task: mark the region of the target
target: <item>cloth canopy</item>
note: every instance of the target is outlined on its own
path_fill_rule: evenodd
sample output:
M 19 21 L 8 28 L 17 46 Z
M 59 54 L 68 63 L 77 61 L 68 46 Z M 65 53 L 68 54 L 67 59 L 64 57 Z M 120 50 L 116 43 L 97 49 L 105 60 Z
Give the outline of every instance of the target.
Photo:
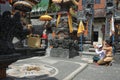
M 18 10 L 26 12 L 30 12 L 32 9 L 32 5 L 29 3 L 25 1 L 18 1 L 13 4 L 13 8 L 16 10 Z

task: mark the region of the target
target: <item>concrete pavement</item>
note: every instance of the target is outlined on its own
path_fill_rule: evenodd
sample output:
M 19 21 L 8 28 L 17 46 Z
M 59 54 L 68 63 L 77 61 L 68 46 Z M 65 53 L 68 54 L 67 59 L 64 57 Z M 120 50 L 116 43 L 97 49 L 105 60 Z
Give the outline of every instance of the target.
M 107 66 L 98 66 L 89 64 L 89 66 L 83 71 L 76 76 L 73 80 L 120 80 L 120 75 L 119 77 L 120 71 L 120 65 L 118 64 L 114 64 L 111 66 L 105 67 Z
M 46 64 L 50 66 L 55 67 L 57 71 L 56 72 L 54 75 L 55 76 L 47 76 L 47 77 L 43 79 L 39 76 L 40 77 L 28 78 L 17 78 L 13 80 L 118 80 L 120 79 L 119 73 L 120 75 L 120 63 L 119 58 L 120 60 L 120 56 L 119 54 L 115 56 L 117 56 L 117 61 L 114 62 L 112 66 L 107 66 L 109 67 L 103 66 L 98 66 L 94 64 L 92 64 L 90 63 L 92 59 L 92 56 L 88 56 L 84 55 L 80 56 L 77 56 L 73 58 L 67 59 L 53 57 L 45 56 L 40 57 L 42 56 L 40 56 L 28 58 L 19 60 L 16 62 L 10 65 L 14 65 L 31 64 Z M 5 79 L 7 80 L 11 80 L 13 79 Z
M 100 66 L 93 64 L 88 64 L 88 68 L 87 66 L 86 69 L 85 69 L 81 72 L 75 77 L 74 78 L 73 80 L 120 80 L 120 75 L 119 77 L 120 71 L 120 53 L 116 53 L 115 57 L 114 55 L 114 60 L 112 64 L 112 66 Z M 83 60 L 88 63 L 90 62 L 88 61 L 91 61 L 92 56 L 90 56 L 86 55 L 88 56 L 83 56 L 83 58 L 80 58 Z
M 16 78 L 12 77 L 12 79 L 19 80 L 71 80 L 79 73 L 89 65 L 86 63 L 85 63 L 78 61 L 74 61 L 75 57 L 74 59 L 68 59 L 58 58 L 46 56 L 43 57 L 35 57 L 24 59 L 19 60 L 16 62 L 10 65 L 11 66 L 17 66 L 25 64 L 39 64 L 39 65 L 43 64 L 51 66 L 57 69 L 56 70 L 56 71 L 54 75 L 53 76 L 49 76 L 45 77 L 44 78 L 39 76 L 40 77 L 28 78 L 30 77 L 26 78 L 28 77 L 22 78 Z M 79 58 L 80 60 L 80 57 L 78 57 L 75 59 Z

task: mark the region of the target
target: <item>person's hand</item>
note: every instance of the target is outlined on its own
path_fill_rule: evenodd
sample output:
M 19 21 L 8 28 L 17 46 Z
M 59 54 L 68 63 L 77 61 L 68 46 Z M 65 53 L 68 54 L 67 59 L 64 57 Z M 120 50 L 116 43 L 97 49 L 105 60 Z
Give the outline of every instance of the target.
M 94 48 L 97 48 L 96 44 L 93 44 Z
M 105 45 L 106 43 L 104 40 L 103 42 L 103 47 L 107 45 Z

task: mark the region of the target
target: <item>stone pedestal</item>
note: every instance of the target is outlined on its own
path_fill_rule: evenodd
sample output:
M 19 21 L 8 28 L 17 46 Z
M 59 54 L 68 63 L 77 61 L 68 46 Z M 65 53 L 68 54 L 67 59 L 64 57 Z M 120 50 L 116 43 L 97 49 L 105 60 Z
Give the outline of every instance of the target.
M 69 58 L 69 49 L 57 48 L 52 48 L 50 52 L 50 56 L 55 57 L 68 58 Z
M 89 51 L 89 49 L 91 45 L 92 44 L 83 44 L 83 51 Z
M 79 54 L 78 53 L 76 50 L 72 49 L 68 50 L 70 49 L 64 49 L 60 47 L 58 48 L 52 48 L 50 52 L 50 56 L 53 57 L 68 58 L 71 58 Z
M 0 69 L 0 78 L 3 78 L 1 79 L 6 78 L 6 69 L 4 68 L 2 69 Z
M 9 65 L 18 60 L 18 57 L 21 55 L 17 54 L 13 54 L 9 55 L 0 55 L 0 79 L 5 79 L 6 77 L 6 67 L 7 69 Z

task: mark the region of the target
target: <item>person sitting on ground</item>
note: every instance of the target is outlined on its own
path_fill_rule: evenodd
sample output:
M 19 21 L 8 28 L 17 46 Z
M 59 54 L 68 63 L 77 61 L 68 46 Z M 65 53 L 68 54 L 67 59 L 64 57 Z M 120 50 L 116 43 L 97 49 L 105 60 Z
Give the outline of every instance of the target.
M 97 63 L 98 61 L 104 59 L 105 57 L 105 51 L 101 48 L 104 47 L 100 44 L 96 45 L 94 45 L 95 51 L 97 55 L 98 53 L 98 56 L 94 56 L 93 58 L 93 62 Z
M 112 50 L 113 50 L 112 47 L 112 42 L 110 40 L 106 40 L 104 43 L 104 45 L 102 49 L 105 50 L 105 58 L 103 58 L 103 59 L 98 61 L 97 64 L 100 65 L 110 65 L 110 64 L 113 59 Z

